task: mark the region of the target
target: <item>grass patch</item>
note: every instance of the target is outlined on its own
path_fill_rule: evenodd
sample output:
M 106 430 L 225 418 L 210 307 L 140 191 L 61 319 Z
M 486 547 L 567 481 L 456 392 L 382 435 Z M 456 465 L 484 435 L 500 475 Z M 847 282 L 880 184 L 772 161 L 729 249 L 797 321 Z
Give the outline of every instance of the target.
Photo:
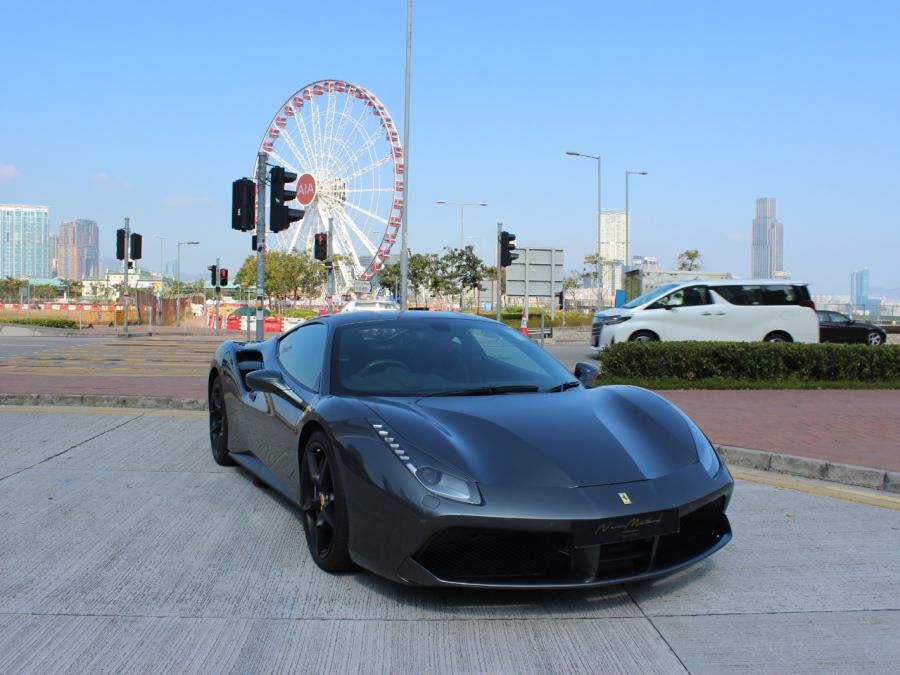
M 0 322 L 10 324 L 27 325 L 56 328 L 70 329 L 74 329 L 78 327 L 77 322 L 67 319 L 36 318 L 36 317 L 25 318 L 1 317 Z
M 804 380 L 797 378 L 746 380 L 718 377 L 691 379 L 672 377 L 628 377 L 605 375 L 597 378 L 595 386 L 622 384 L 632 385 L 655 390 L 682 390 L 695 389 L 718 390 L 746 390 L 809 389 L 815 390 L 828 389 L 868 390 L 873 389 L 900 389 L 900 379 L 866 381 L 854 380 Z

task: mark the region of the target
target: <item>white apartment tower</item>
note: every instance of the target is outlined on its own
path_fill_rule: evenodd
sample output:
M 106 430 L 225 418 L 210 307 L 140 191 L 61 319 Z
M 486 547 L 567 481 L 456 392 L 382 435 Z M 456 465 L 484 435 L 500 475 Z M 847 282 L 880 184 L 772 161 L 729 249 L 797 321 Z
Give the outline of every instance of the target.
M 776 207 L 774 198 L 756 198 L 756 212 L 752 227 L 752 243 L 751 276 L 760 279 L 784 277 L 783 252 L 783 225 L 776 217 Z

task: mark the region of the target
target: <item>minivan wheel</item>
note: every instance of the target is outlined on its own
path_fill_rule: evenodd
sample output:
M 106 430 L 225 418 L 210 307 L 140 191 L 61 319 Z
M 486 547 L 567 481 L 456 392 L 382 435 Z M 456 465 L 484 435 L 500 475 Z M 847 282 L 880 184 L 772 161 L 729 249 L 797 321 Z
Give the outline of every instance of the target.
M 882 334 L 876 331 L 870 331 L 867 336 L 867 343 L 872 346 L 877 346 L 883 343 L 883 339 Z
M 650 331 L 637 331 L 629 337 L 629 341 L 644 342 L 659 341 L 659 337 L 654 333 Z
M 775 343 L 782 342 L 793 342 L 790 336 L 783 332 L 777 331 L 769 334 L 764 338 L 764 342 L 771 342 Z

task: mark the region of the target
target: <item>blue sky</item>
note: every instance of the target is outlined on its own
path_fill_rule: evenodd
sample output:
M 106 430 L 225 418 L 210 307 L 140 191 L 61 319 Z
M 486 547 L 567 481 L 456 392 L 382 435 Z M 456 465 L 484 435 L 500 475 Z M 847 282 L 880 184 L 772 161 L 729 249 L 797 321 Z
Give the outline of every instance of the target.
M 794 278 L 812 282 L 814 293 L 848 293 L 850 270 L 868 265 L 872 286 L 899 288 L 900 85 L 899 4 L 894 2 L 439 2 L 419 0 L 415 6 L 409 188 L 410 246 L 419 251 L 458 243 L 458 211 L 435 205 L 435 199 L 485 201 L 491 206 L 466 212 L 466 232 L 490 262 L 489 248 L 498 220 L 518 235 L 519 245 L 561 245 L 572 270 L 594 246 L 596 173 L 590 161 L 564 156 L 566 149 L 604 156 L 603 208 L 623 208 L 625 169 L 648 170 L 649 176 L 632 180 L 632 252 L 654 255 L 670 267 L 681 249 L 700 248 L 706 268 L 748 275 L 754 198 L 774 195 L 785 230 L 785 266 Z M 260 137 L 278 106 L 295 90 L 312 81 L 339 77 L 375 91 L 402 126 L 406 3 L 400 0 L 254 4 L 184 1 L 176 3 L 68 2 L 4 3 L 4 62 L 0 79 L 0 202 L 48 204 L 54 226 L 67 217 L 86 217 L 101 222 L 102 256 L 112 257 L 113 231 L 127 214 L 144 237 L 147 263 L 159 265 L 159 236 L 168 237 L 166 258 L 174 257 L 174 241 L 197 237 L 203 244 L 183 250 L 183 269 L 199 272 L 217 256 L 235 270 L 249 249 L 248 236 L 229 230 L 230 181 L 249 172 Z

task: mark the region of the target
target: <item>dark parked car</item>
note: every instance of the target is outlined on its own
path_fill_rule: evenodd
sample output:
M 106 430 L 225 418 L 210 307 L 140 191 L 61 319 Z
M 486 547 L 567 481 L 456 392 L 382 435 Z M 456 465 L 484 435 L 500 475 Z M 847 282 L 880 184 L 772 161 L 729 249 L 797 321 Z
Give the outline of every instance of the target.
M 311 557 L 320 568 L 334 573 L 358 566 L 410 585 L 481 587 L 589 587 L 664 575 L 686 567 L 722 548 L 732 538 L 726 511 L 734 481 L 708 439 L 684 413 L 654 392 L 626 385 L 589 389 L 598 369 L 579 363 L 575 378 L 535 343 L 499 322 L 467 315 L 428 312 L 358 312 L 315 318 L 280 336 L 252 345 L 226 341 L 216 353 L 209 376 L 210 436 L 214 461 L 224 465 L 238 463 L 299 507 Z
M 838 312 L 821 310 L 817 310 L 820 324 L 820 342 L 850 343 L 865 343 L 875 346 L 885 344 L 887 335 L 884 328 L 875 324 L 854 320 L 847 316 Z

